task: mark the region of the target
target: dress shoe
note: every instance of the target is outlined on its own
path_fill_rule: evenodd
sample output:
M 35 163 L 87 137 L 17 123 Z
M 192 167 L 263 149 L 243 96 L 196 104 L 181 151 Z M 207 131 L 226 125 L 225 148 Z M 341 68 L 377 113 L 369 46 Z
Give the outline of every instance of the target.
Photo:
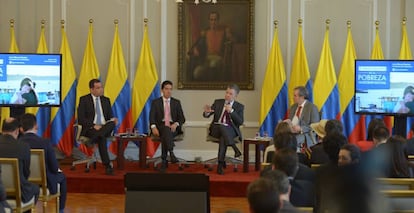
M 241 156 L 242 154 L 239 149 L 236 148 L 235 150 L 235 154 L 234 157 L 237 158 Z
M 217 174 L 222 175 L 224 175 L 223 164 L 221 163 L 219 163 L 217 169 Z
M 107 166 L 105 170 L 105 174 L 108 175 L 114 175 L 113 168 L 111 166 Z
M 171 150 L 170 152 L 170 162 L 173 163 L 177 163 L 178 161 L 177 157 L 175 155 Z

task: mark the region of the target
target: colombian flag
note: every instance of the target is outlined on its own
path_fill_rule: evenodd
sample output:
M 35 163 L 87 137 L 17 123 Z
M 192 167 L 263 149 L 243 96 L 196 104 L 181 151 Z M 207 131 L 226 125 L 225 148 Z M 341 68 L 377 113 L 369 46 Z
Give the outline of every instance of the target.
M 261 134 L 262 132 L 267 131 L 269 136 L 273 136 L 275 128 L 278 122 L 286 117 L 288 108 L 287 101 L 287 92 L 286 77 L 282 54 L 279 43 L 277 27 L 275 30 L 272 45 L 269 56 L 268 61 L 267 67 L 263 84 L 262 89 L 260 115 L 260 119 L 259 121 Z
M 149 116 L 151 104 L 152 101 L 160 96 L 160 87 L 158 81 L 158 77 L 149 39 L 147 25 L 145 24 L 142 44 L 140 56 L 136 72 L 133 84 L 132 97 L 132 120 L 136 128 L 138 128 L 139 132 L 145 133 L 149 133 Z M 158 146 L 150 146 L 155 143 L 148 143 L 147 155 L 152 157 Z
M 322 49 L 318 68 L 316 74 L 314 85 L 314 94 L 318 94 L 314 99 L 314 103 L 318 108 L 321 113 L 322 119 L 335 119 L 340 112 L 339 107 L 339 94 L 337 84 L 336 74 L 333 62 L 332 57 L 329 40 L 329 26 L 326 27 L 324 42 Z

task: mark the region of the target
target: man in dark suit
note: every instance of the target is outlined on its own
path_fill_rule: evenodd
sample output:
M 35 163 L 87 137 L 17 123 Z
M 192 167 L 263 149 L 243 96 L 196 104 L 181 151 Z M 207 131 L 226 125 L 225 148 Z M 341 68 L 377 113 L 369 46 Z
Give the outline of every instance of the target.
M 51 194 L 56 194 L 58 191 L 58 183 L 60 190 L 60 200 L 59 202 L 60 212 L 63 212 L 65 207 L 67 186 L 66 181 L 66 177 L 59 168 L 57 159 L 51 143 L 49 140 L 42 138 L 37 135 L 38 129 L 35 115 L 27 113 L 20 117 L 20 121 L 21 129 L 24 134 L 19 138 L 19 142 L 23 142 L 29 145 L 31 149 L 43 149 L 45 154 L 45 159 L 47 182 L 47 187 Z
M 92 142 L 98 144 L 99 151 L 102 162 L 106 168 L 106 174 L 113 175 L 113 169 L 110 163 L 108 152 L 107 148 L 106 139 L 111 133 L 114 129 L 117 122 L 117 118 L 113 117 L 111 106 L 110 99 L 104 96 L 103 95 L 103 88 L 102 84 L 99 79 L 93 79 L 89 81 L 90 94 L 80 97 L 78 109 L 78 124 L 82 125 L 82 130 L 81 135 L 90 138 Z
M 291 188 L 290 198 L 290 202 L 296 207 L 300 206 L 305 207 L 314 206 L 315 192 L 314 186 L 314 182 L 309 181 L 309 179 L 299 179 L 298 174 L 301 169 L 298 161 L 298 157 L 295 151 L 289 148 L 282 148 L 276 152 L 272 162 L 273 168 L 279 170 L 283 172 L 289 177 Z
M 316 144 L 316 138 L 314 134 L 311 130 L 310 124 L 315 123 L 320 121 L 320 116 L 317 107 L 307 99 L 309 95 L 307 89 L 303 86 L 299 86 L 294 89 L 294 104 L 290 107 L 289 112 L 289 117 L 288 121 L 292 122 L 292 127 L 293 131 L 296 135 L 298 144 L 298 146 L 303 146 L 306 141 L 306 145 L 309 149 L 313 144 Z
M 39 195 L 39 186 L 36 185 L 29 182 L 28 179 L 30 175 L 30 149 L 29 145 L 17 141 L 19 133 L 19 122 L 14 118 L 8 118 L 3 121 L 2 130 L 2 135 L 0 135 L 0 158 L 17 158 L 19 162 L 20 186 L 22 194 L 22 200 L 24 203 L 28 202 L 33 198 L 36 202 Z
M 156 136 L 160 137 L 162 149 L 161 154 L 162 163 L 161 166 L 161 171 L 165 171 L 168 165 L 167 157 L 168 151 L 170 155 L 170 161 L 173 163 L 179 162 L 178 161 L 173 151 L 174 143 L 174 137 L 180 134 L 183 134 L 182 129 L 185 119 L 181 104 L 179 100 L 171 97 L 173 88 L 173 83 L 168 80 L 161 83 L 162 96 L 152 101 L 151 105 L 150 116 L 150 126 L 152 134 Z
M 236 157 L 241 156 L 241 152 L 237 147 L 234 140 L 235 137 L 239 137 L 242 141 L 242 136 L 240 131 L 239 126 L 243 124 L 244 120 L 244 105 L 236 101 L 235 100 L 240 90 L 237 85 L 234 84 L 227 87 L 224 99 L 216 99 L 212 105 L 206 105 L 204 108 L 203 117 L 207 118 L 214 114 L 214 117 L 210 126 L 210 135 L 216 138 L 220 139 L 219 145 L 218 156 L 218 161 L 217 174 L 224 174 L 223 168 L 225 164 L 225 158 L 227 146 L 231 146 L 233 149 Z

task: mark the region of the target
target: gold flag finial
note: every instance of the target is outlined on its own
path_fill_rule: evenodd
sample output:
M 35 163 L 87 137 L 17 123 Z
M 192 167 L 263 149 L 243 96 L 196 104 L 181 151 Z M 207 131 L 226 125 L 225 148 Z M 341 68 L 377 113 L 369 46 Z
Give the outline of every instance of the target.
M 62 19 L 60 22 L 61 24 L 61 28 L 63 29 L 65 24 L 65 20 Z
M 93 19 L 89 19 L 89 23 L 92 24 L 93 23 Z
M 347 27 L 350 28 L 351 28 L 351 21 L 349 19 L 347 22 Z
M 278 26 L 278 21 L 276 19 L 274 22 L 274 28 L 276 29 Z
M 119 20 L 118 19 L 114 19 L 114 23 L 116 26 L 119 22 Z
M 148 18 L 144 18 L 144 25 L 147 26 L 148 22 Z
M 10 21 L 10 27 L 14 27 L 14 21 L 15 23 L 14 19 L 10 19 L 9 23 Z
M 402 22 L 403 25 L 405 25 L 407 20 L 407 18 L 405 17 L 403 17 Z
M 46 22 L 43 18 L 41 21 L 41 28 L 44 28 L 45 26 L 45 22 Z
M 298 19 L 298 23 L 300 26 L 303 22 L 303 19 Z
M 379 28 L 379 24 L 381 23 L 377 20 L 378 21 L 375 21 L 376 28 L 378 31 Z
M 331 19 L 326 19 L 325 24 L 326 22 L 326 29 L 329 30 L 329 26 L 331 21 L 329 20 Z

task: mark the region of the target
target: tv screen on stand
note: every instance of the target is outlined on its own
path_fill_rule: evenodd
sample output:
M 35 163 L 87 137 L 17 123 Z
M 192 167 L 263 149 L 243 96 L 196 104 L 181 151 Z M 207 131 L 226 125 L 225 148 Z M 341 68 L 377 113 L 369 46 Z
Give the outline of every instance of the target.
M 29 106 L 44 107 L 42 106 L 53 107 L 59 107 L 61 103 L 61 78 L 62 80 L 61 54 L 41 54 L 19 53 L 0 53 L 0 106 L 6 106 L 19 108 Z
M 378 114 L 404 116 L 414 116 L 414 61 L 408 60 L 355 60 L 355 112 L 361 114 Z

